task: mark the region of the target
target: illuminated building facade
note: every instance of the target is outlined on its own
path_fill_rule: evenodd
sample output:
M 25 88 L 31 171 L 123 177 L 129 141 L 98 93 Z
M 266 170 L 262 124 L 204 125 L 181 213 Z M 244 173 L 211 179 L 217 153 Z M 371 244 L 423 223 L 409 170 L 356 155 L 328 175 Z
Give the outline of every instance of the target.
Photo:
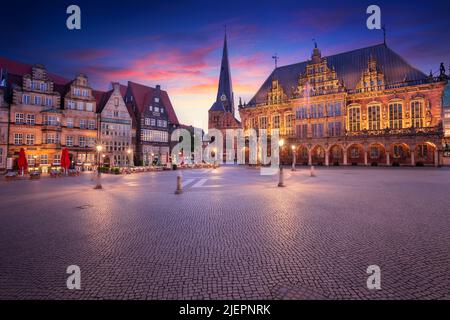
M 443 93 L 448 80 L 442 66 L 438 77 L 428 76 L 414 68 L 385 44 L 382 44 L 322 58 L 320 50 L 315 46 L 310 60 L 295 64 L 276 68 L 248 104 L 239 106 L 240 116 L 245 130 L 252 129 L 279 129 L 281 137 L 288 142 L 282 150 L 282 161 L 288 163 L 292 158 L 291 145 L 294 145 L 298 163 L 308 165 L 413 165 L 440 165 L 444 163 L 443 102 Z

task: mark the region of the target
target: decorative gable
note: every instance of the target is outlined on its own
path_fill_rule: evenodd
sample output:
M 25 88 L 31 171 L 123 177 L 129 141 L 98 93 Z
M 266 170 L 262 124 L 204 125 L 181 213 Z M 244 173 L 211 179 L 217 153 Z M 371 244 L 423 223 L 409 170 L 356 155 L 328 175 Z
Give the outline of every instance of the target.
M 338 78 L 334 67 L 328 67 L 327 58 L 322 58 L 320 52 L 316 47 L 313 52 L 312 59 L 307 65 L 305 73 L 300 76 L 297 89 L 294 95 L 297 97 L 302 97 L 306 95 L 311 95 L 309 96 L 342 92 L 344 89 Z
M 274 79 L 273 81 L 272 79 L 272 86 L 270 90 L 268 91 L 267 102 L 269 105 L 281 103 L 285 101 L 287 97 L 284 93 L 283 88 L 280 86 L 279 81 Z
M 360 80 L 357 85 L 356 89 L 359 91 L 364 92 L 384 90 L 385 82 L 384 73 L 378 69 L 376 59 L 370 56 L 367 68 L 363 72 Z

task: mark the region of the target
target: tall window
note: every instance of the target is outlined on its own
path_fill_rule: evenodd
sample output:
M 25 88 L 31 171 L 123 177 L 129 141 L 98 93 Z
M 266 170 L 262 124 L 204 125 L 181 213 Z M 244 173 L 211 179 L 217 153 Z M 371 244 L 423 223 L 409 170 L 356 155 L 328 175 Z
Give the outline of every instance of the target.
M 327 112 L 327 116 L 329 117 L 340 116 L 341 114 L 341 102 L 328 102 L 326 106 Z
M 59 117 L 55 116 L 46 115 L 45 117 L 44 115 L 44 125 L 57 126 L 59 126 Z
M 304 107 L 298 107 L 296 110 L 296 118 L 299 119 L 306 119 L 308 118 L 307 109 L 307 108 L 303 106 Z
M 293 133 L 293 122 L 294 116 L 293 114 L 289 114 L 285 116 L 285 123 L 286 135 L 292 135 Z
M 341 122 L 329 122 L 328 125 L 328 136 L 332 137 L 335 136 L 340 136 L 341 134 Z
M 349 130 L 352 131 L 360 131 L 361 128 L 360 123 L 360 107 L 351 107 L 353 108 L 349 108 Z
M 15 133 L 14 136 L 14 144 L 17 145 L 22 145 L 23 143 L 23 134 L 19 133 Z
M 26 123 L 29 125 L 34 125 L 35 123 L 35 115 L 33 114 L 27 114 L 26 117 Z
M 46 106 L 51 107 L 53 104 L 52 98 L 46 97 L 45 100 Z
M 86 111 L 92 112 L 93 110 L 93 103 L 86 103 Z
M 390 103 L 389 106 L 390 127 L 392 129 L 401 129 L 402 127 L 402 104 L 400 103 Z
M 86 145 L 86 137 L 82 136 L 79 136 L 79 147 L 85 147 Z
M 417 148 L 417 156 L 421 158 L 427 158 L 428 152 L 428 150 L 427 145 L 419 145 Z
M 267 117 L 265 116 L 263 116 L 259 118 L 259 125 L 260 129 L 267 129 Z
M 371 130 L 380 130 L 380 106 L 376 105 L 377 106 L 369 106 L 368 109 L 368 129 Z
M 15 123 L 18 124 L 23 124 L 24 122 L 24 114 L 22 113 L 16 113 L 15 116 Z
M 26 134 L 26 144 L 29 145 L 34 145 L 35 137 L 33 134 Z
M 40 164 L 45 165 L 49 164 L 48 163 L 48 155 L 46 154 L 41 154 L 40 157 Z
M 313 138 L 319 138 L 323 137 L 323 124 L 321 123 L 314 123 L 316 124 L 312 124 L 312 134 Z
M 93 130 L 94 130 L 96 125 L 95 124 L 95 120 L 89 120 L 88 123 L 88 129 Z
M 39 96 L 35 96 L 34 99 L 34 104 L 37 105 L 41 105 L 41 97 Z
M 25 104 L 29 105 L 30 103 L 30 95 L 23 95 L 22 98 L 22 103 Z
M 307 137 L 307 133 L 308 125 L 306 124 L 298 124 L 296 127 L 296 134 L 297 138 L 306 139 Z
M 380 150 L 378 146 L 372 146 L 370 149 L 370 157 L 371 159 L 375 159 L 379 158 L 380 154 Z
M 80 102 L 77 103 L 77 110 L 82 111 L 84 110 L 84 103 L 80 101 Z
M 412 127 L 419 128 L 419 127 L 423 127 L 423 105 L 422 101 L 414 101 L 412 102 L 411 103 L 411 113 Z
M 68 147 L 72 147 L 73 145 L 73 136 L 66 136 L 66 146 Z
M 59 135 L 57 134 L 51 133 L 47 133 L 45 137 L 45 142 L 48 144 L 52 144 L 59 143 Z
M 274 115 L 272 118 L 272 124 L 273 124 L 272 128 L 276 129 L 280 128 L 280 116 L 278 115 Z
M 70 100 L 68 102 L 68 109 L 75 109 L 76 107 L 76 103 L 74 101 Z

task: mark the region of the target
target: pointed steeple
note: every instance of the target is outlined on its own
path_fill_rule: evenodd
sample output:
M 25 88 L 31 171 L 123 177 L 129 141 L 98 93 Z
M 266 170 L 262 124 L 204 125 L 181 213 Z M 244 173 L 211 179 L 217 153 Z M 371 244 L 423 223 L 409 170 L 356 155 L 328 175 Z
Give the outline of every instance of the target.
M 223 106 L 224 106 L 225 110 L 231 112 L 234 116 L 235 110 L 234 105 L 234 101 L 230 68 L 228 57 L 227 39 L 227 35 L 225 30 L 223 51 L 221 65 L 218 90 L 217 95 L 216 102 L 222 102 Z

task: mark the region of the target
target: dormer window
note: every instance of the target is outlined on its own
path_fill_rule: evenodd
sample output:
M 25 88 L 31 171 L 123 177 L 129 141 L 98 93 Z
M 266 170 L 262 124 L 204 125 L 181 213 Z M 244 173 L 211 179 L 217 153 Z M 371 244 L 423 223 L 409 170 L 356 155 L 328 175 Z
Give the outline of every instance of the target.
M 155 112 L 159 112 L 159 108 L 157 107 L 155 107 L 154 110 Z
M 148 108 L 149 108 L 149 111 L 152 111 L 153 109 L 151 104 Z
M 163 113 L 164 113 L 164 109 L 162 108 L 160 108 L 160 112 Z
M 154 102 L 159 103 L 159 100 L 161 100 L 157 97 L 155 97 L 154 100 Z

